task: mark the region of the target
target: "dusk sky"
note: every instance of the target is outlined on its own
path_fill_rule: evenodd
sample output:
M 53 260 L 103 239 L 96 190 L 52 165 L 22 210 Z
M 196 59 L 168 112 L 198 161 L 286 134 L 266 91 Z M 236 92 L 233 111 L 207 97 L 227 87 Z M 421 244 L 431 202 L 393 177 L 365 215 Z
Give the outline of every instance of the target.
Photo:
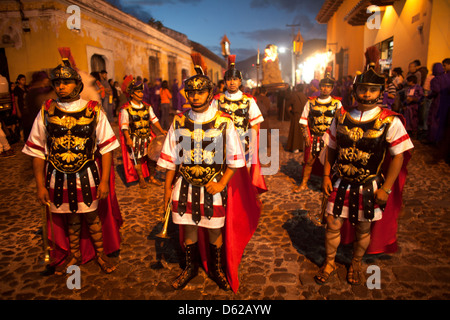
M 267 44 L 275 44 L 281 47 L 290 47 L 292 28 L 287 26 L 300 24 L 300 27 L 295 27 L 295 34 L 299 28 L 304 40 L 317 39 L 326 39 L 326 25 L 317 23 L 314 19 L 325 0 L 208 0 L 106 0 L 110 3 L 145 22 L 151 19 L 162 22 L 164 26 L 184 34 L 191 40 L 200 43 L 221 57 L 220 42 L 225 33 L 230 41 L 231 54 L 237 54 L 237 61 L 244 60 L 249 57 L 256 54 L 259 46 L 261 53 Z

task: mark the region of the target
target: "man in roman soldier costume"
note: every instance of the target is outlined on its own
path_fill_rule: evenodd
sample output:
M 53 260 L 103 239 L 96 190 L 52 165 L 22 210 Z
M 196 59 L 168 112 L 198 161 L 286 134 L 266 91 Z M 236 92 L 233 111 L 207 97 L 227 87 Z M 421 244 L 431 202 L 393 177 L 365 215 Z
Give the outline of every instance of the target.
M 350 284 L 361 284 L 364 280 L 362 269 L 362 259 L 365 253 L 388 253 L 396 251 L 397 246 L 396 242 L 397 220 L 398 214 L 401 209 L 403 187 L 406 177 L 406 167 L 413 145 L 405 129 L 402 116 L 376 104 L 381 97 L 385 82 L 384 77 L 375 71 L 372 63 L 365 72 L 356 76 L 353 85 L 353 94 L 357 102 L 357 107 L 348 110 L 343 108 L 337 112 L 335 119 L 323 138 L 327 147 L 323 178 L 323 190 L 328 199 L 324 214 L 326 225 L 325 245 L 326 259 L 315 279 L 318 284 L 325 283 L 332 273 L 336 271 L 335 256 L 340 243 L 353 243 L 353 257 L 347 273 L 347 279 Z
M 27 142 L 22 151 L 33 157 L 33 166 L 37 189 L 38 201 L 49 208 L 47 214 L 48 220 L 47 229 L 55 232 L 48 232 L 50 241 L 55 245 L 51 253 L 52 262 L 50 266 L 55 268 L 55 274 L 64 274 L 68 266 L 83 264 L 94 258 L 105 273 L 113 272 L 115 268 L 106 255 L 119 250 L 120 240 L 119 229 L 122 221 L 114 188 L 114 172 L 112 166 L 113 150 L 120 146 L 104 112 L 96 101 L 85 101 L 79 97 L 84 85 L 77 71 L 71 67 L 68 59 L 63 59 L 64 63 L 53 69 L 49 75 L 58 98 L 47 100 L 35 120 Z
M 239 134 L 242 145 L 244 149 L 246 163 L 254 185 L 260 193 L 267 191 L 264 179 L 260 171 L 260 165 L 258 156 L 259 148 L 259 124 L 265 120 L 255 100 L 252 96 L 240 91 L 240 87 L 243 79 L 242 74 L 235 66 L 235 54 L 228 56 L 228 69 L 223 76 L 226 83 L 226 91 L 215 96 L 212 104 L 213 108 L 224 112 L 230 115 Z
M 260 213 L 255 192 L 251 185 L 250 178 L 245 167 L 245 157 L 240 143 L 239 136 L 229 115 L 212 107 L 210 103 L 213 93 L 213 84 L 204 73 L 206 69 L 199 54 L 191 54 L 197 74 L 185 80 L 185 95 L 192 109 L 176 115 L 166 137 L 159 160 L 158 165 L 166 169 L 165 192 L 165 204 L 172 206 L 172 221 L 180 226 L 180 241 L 185 252 L 186 267 L 172 285 L 176 290 L 186 286 L 191 279 L 197 275 L 200 260 L 212 279 L 224 290 L 231 289 L 236 291 L 238 287 L 237 272 L 241 257 L 246 245 L 256 228 Z M 225 273 L 222 261 L 225 261 Z
M 149 177 L 149 182 L 160 186 L 163 184 L 154 177 L 155 163 L 148 158 L 148 150 L 151 140 L 156 136 L 151 127 L 152 123 L 163 135 L 168 132 L 163 130 L 151 106 L 143 101 L 143 91 L 144 87 L 142 82 L 137 83 L 133 79 L 126 90 L 131 100 L 123 105 L 120 113 L 119 122 L 121 144 L 126 181 L 129 183 L 138 180 L 141 189 L 147 188 L 145 178 Z
M 323 148 L 323 142 L 322 137 L 329 127 L 337 110 L 341 108 L 341 101 L 331 96 L 335 84 L 335 80 L 327 73 L 324 78 L 320 80 L 319 85 L 320 93 L 318 97 L 310 97 L 305 106 L 299 121 L 300 123 L 305 145 L 304 151 L 303 170 L 302 181 L 300 185 L 294 188 L 293 193 L 299 193 L 307 188 L 307 183 L 313 170 L 315 162 Z M 318 164 L 321 170 L 323 168 L 318 161 Z

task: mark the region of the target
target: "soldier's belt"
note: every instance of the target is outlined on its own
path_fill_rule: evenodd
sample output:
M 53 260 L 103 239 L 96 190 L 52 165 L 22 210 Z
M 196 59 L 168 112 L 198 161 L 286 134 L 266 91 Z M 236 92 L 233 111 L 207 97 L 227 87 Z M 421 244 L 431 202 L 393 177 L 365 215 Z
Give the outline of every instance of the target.
M 383 175 L 375 175 L 366 180 L 362 183 L 354 183 L 342 177 L 337 190 L 333 210 L 333 216 L 340 216 L 343 208 L 347 190 L 350 186 L 348 201 L 348 218 L 352 225 L 356 224 L 358 220 L 359 204 L 359 198 L 360 196 L 359 191 L 361 186 L 363 186 L 363 191 L 362 195 L 364 218 L 370 221 L 374 218 L 375 204 L 375 197 L 373 185 L 373 180 L 377 181 L 376 182 L 379 189 L 384 181 Z M 332 180 L 333 186 L 339 177 L 335 175 Z
M 96 188 L 100 182 L 100 178 L 95 161 L 88 161 L 78 173 L 80 180 L 83 202 L 88 206 L 90 206 L 94 200 L 91 191 L 91 187 L 88 172 L 88 168 L 91 171 Z M 63 193 L 64 177 L 65 173 L 60 171 L 50 162 L 47 167 L 46 180 L 46 186 L 49 190 L 52 175 L 55 171 L 54 197 L 53 201 L 54 205 L 58 208 L 63 204 Z M 77 188 L 77 180 L 76 173 L 67 173 L 67 188 L 70 211 L 75 213 L 78 209 Z

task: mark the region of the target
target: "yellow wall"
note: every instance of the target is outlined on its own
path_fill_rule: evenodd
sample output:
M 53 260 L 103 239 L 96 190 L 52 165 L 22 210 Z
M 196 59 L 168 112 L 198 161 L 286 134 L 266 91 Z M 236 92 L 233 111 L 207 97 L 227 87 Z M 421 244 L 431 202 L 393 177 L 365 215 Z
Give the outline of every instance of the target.
M 348 65 L 348 74 L 343 74 L 343 76 L 350 75 L 354 75 L 364 67 L 364 49 L 363 47 L 364 27 L 360 26 L 354 27 L 343 21 L 345 16 L 360 0 L 347 0 L 349 1 L 344 1 L 327 24 L 327 50 L 331 49 L 334 54 L 342 48 L 349 54 Z M 335 77 L 338 74 L 336 69 Z M 332 44 L 337 42 L 337 45 Z
M 380 28 L 370 29 L 366 26 L 352 26 L 343 20 L 345 16 L 360 0 L 345 0 L 328 22 L 327 37 L 327 48 L 331 49 L 334 53 L 342 48 L 348 49 L 349 57 L 349 64 L 348 68 L 350 75 L 363 68 L 365 61 L 364 52 L 369 47 L 393 37 L 394 43 L 392 61 L 392 67 L 401 67 L 406 74 L 410 62 L 417 59 L 431 71 L 434 62 L 440 62 L 445 58 L 450 56 L 450 0 L 403 0 L 397 1 L 391 6 L 381 7 L 381 21 Z M 338 45 L 329 45 L 337 41 Z
M 159 52 L 160 76 L 164 79 L 168 79 L 168 56 L 175 56 L 177 63 L 177 77 L 181 78 L 181 69 L 189 70 L 191 66 L 190 47 L 155 30 L 151 35 L 144 30 L 150 27 L 134 19 L 134 27 L 142 25 L 143 31 L 119 22 L 115 23 L 111 18 L 105 17 L 92 10 L 81 6 L 81 31 L 70 30 L 66 23 L 71 14 L 66 12 L 69 3 L 63 1 L 42 1 L 24 2 L 24 10 L 30 21 L 31 32 L 26 33 L 22 31 L 20 16 L 17 5 L 11 5 L 12 1 L 0 3 L 0 31 L 4 32 L 10 25 L 19 37 L 15 47 L 5 48 L 11 81 L 15 79 L 19 73 L 27 74 L 28 81 L 34 71 L 43 70 L 53 68 L 61 62 L 61 57 L 58 51 L 58 47 L 70 47 L 78 68 L 86 72 L 90 71 L 90 53 L 104 53 L 109 61 L 108 77 L 121 81 L 124 75 L 131 74 L 135 76 L 149 77 L 149 56 L 154 52 Z M 109 8 L 109 12 L 117 17 L 121 15 L 117 8 Z M 122 14 L 121 19 L 131 19 L 127 14 Z
M 443 59 L 450 58 L 450 0 L 433 0 L 433 6 L 430 19 L 430 34 L 428 46 L 428 61 L 427 66 L 431 73 L 433 64 L 436 62 L 442 62 Z
M 379 43 L 391 37 L 394 39 L 394 45 L 392 61 L 392 67 L 400 67 L 407 73 L 409 63 L 417 59 L 431 72 L 432 66 L 435 62 L 440 62 L 445 58 L 450 56 L 450 1 L 446 0 L 405 0 L 396 2 L 391 6 L 384 7 L 380 29 L 370 30 L 366 28 L 364 38 L 365 48 L 372 45 Z
M 430 0 L 404 0 L 396 2 L 392 6 L 388 6 L 383 9 L 381 24 L 379 29 L 371 29 L 365 28 L 365 48 L 383 41 L 393 36 L 394 42 L 392 61 L 392 67 L 401 67 L 405 72 L 410 62 L 419 58 L 423 65 L 427 64 L 427 59 L 430 30 L 430 24 L 432 4 Z M 421 32 L 418 28 L 422 28 Z

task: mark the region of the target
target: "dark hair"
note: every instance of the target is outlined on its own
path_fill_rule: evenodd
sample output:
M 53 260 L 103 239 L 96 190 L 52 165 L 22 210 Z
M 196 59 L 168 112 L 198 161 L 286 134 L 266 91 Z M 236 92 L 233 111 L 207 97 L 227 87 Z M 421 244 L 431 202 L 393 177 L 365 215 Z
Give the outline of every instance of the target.
M 91 72 L 90 75 L 94 77 L 97 81 L 101 81 L 100 80 L 99 72 L 95 71 Z
M 412 83 L 417 84 L 417 77 L 415 75 L 411 75 L 407 77 L 407 81 L 410 82 L 414 82 Z
M 161 83 L 161 87 L 167 89 L 168 89 L 168 82 L 169 81 L 165 80 Z
M 23 78 L 25 78 L 25 75 L 21 74 L 19 74 L 16 79 L 16 82 Z
M 393 69 L 393 71 L 400 75 L 404 74 L 403 73 L 403 70 L 399 67 L 397 67 Z
M 41 81 L 45 79 L 49 79 L 47 72 L 43 71 L 37 71 L 32 74 L 32 76 L 31 83 L 35 83 Z
M 421 66 L 421 64 L 420 60 L 417 59 L 412 62 L 415 63 L 416 66 Z
M 442 62 L 442 64 L 450 64 L 450 58 L 445 58 Z

